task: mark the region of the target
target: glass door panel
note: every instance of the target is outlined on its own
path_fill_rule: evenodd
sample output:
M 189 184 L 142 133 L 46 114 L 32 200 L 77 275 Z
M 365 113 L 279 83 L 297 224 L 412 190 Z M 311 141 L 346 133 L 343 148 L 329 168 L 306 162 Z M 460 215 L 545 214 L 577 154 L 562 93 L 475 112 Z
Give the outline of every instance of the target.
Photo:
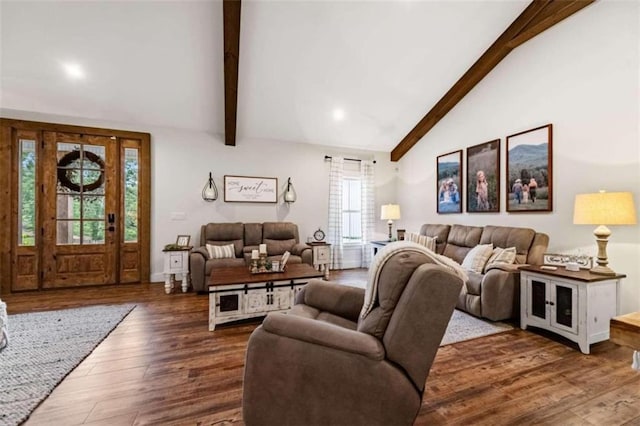
M 19 203 L 18 226 L 18 246 L 34 246 L 36 243 L 36 213 L 37 209 L 36 202 L 36 160 L 37 156 L 35 140 L 19 139 L 18 196 Z

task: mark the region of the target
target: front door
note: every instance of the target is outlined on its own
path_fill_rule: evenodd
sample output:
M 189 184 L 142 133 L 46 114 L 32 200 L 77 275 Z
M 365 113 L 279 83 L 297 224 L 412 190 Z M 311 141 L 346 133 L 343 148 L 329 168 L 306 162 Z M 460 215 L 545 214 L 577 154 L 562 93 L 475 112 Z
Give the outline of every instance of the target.
M 66 287 L 116 283 L 116 252 L 118 245 L 116 228 L 117 218 L 117 171 L 118 152 L 115 138 L 58 132 L 44 132 L 43 219 L 43 288 Z
M 141 282 L 149 278 L 150 222 L 150 135 L 146 133 L 7 119 L 0 118 L 0 223 L 0 288 L 1 292 Z

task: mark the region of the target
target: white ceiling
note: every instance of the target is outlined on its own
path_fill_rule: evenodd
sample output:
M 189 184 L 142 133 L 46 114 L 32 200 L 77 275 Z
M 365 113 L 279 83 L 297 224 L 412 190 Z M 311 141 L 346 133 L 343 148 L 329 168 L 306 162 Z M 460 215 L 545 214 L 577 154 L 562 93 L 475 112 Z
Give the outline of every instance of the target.
M 247 137 L 390 151 L 523 10 L 529 2 L 524 0 L 502 1 L 243 1 L 242 10 L 239 73 L 237 144 Z M 224 134 L 224 109 L 222 5 L 221 1 L 0 1 L 1 26 L 0 107 L 150 126 L 156 125 Z M 62 62 L 74 61 L 84 67 L 86 78 L 72 81 L 62 71 Z M 333 120 L 333 110 L 341 107 L 346 117 L 340 122 Z

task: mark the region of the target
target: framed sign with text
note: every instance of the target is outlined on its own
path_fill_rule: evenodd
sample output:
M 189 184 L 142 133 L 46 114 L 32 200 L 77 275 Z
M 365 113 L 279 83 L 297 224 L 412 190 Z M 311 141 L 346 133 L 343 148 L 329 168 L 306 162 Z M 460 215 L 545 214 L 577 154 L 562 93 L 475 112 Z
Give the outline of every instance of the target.
M 238 176 L 224 175 L 224 202 L 244 202 L 267 203 L 277 203 L 277 178 Z

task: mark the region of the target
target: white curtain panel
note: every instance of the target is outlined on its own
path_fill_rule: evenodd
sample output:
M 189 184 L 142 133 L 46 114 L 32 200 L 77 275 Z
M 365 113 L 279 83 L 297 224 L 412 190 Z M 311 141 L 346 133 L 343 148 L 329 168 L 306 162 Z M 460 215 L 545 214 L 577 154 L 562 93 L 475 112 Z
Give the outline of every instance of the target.
M 331 256 L 330 269 L 342 269 L 343 245 L 343 236 L 342 232 L 343 222 L 342 207 L 344 164 L 344 158 L 333 156 L 330 163 L 329 184 L 329 201 L 328 224 L 327 240 L 331 245 Z
M 361 183 L 361 227 L 363 239 L 361 249 L 361 267 L 367 268 L 370 266 L 372 258 L 372 250 L 369 243 L 373 239 L 374 229 L 375 211 L 374 165 L 372 161 L 368 161 L 362 160 L 360 165 Z

